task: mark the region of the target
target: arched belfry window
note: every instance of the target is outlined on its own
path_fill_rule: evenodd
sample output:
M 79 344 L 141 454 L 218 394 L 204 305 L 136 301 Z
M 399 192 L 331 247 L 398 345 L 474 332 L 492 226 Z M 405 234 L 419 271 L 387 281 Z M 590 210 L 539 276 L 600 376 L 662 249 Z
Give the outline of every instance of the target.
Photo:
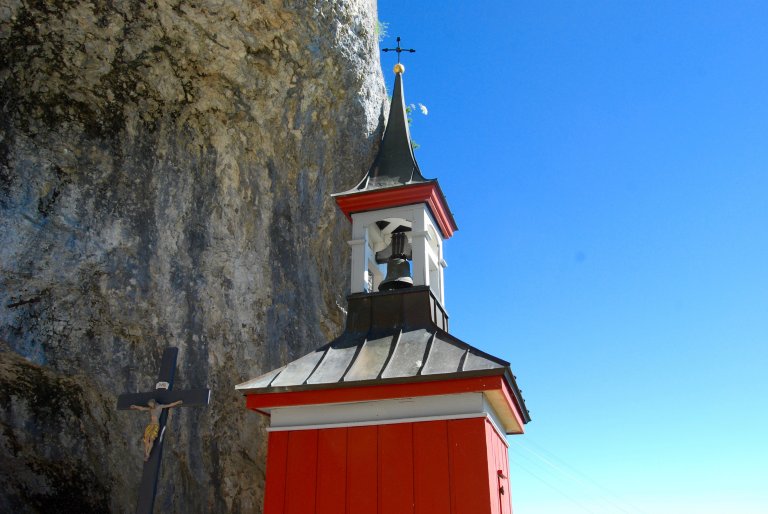
M 350 242 L 352 250 L 351 293 L 365 292 L 369 293 L 409 286 L 429 286 L 438 301 L 443 302 L 443 269 L 445 265 L 442 254 L 443 240 L 426 205 L 416 204 L 352 214 L 353 230 L 353 238 Z M 388 271 L 391 281 L 387 281 Z

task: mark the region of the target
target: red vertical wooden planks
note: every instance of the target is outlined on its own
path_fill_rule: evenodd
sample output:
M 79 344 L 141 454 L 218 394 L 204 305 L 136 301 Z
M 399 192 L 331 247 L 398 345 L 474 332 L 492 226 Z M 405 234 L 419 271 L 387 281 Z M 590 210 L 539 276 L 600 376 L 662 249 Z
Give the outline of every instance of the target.
M 432 421 L 413 423 L 414 480 L 415 514 L 451 514 L 448 434 L 446 421 Z
M 287 492 L 285 502 L 285 514 L 309 514 L 314 513 L 316 496 L 317 475 L 318 430 L 298 430 L 289 432 L 286 483 Z
M 486 442 L 488 449 L 488 460 L 489 476 L 492 494 L 496 493 L 496 501 L 492 503 L 494 514 L 511 514 L 511 504 L 508 475 L 509 471 L 508 460 L 508 449 L 502 437 L 494 428 L 490 420 L 486 420 L 485 426 L 486 432 Z
M 377 512 L 378 469 L 377 454 L 378 439 L 376 426 L 351 427 L 347 431 L 347 514 L 373 514 Z
M 502 503 L 502 514 L 512 514 L 511 485 L 509 475 L 509 448 L 505 443 L 503 437 L 494 431 L 496 438 L 499 456 L 499 468 L 502 472 L 504 477 L 502 481 L 505 488 L 505 494 Z
M 414 487 L 412 423 L 398 423 L 378 426 L 379 497 L 379 514 L 412 514 L 414 510 Z
M 335 428 L 319 430 L 318 439 L 317 493 L 316 514 L 344 514 L 346 509 L 347 442 L 347 428 Z
M 451 492 L 451 514 L 491 514 L 491 493 L 489 487 L 486 439 L 485 434 L 485 418 L 471 418 L 448 421 L 448 440 L 450 452 Z M 494 492 L 494 502 L 496 496 Z
M 266 481 L 264 505 L 264 514 L 283 514 L 284 508 L 287 464 L 288 442 L 288 432 L 270 432 L 268 438 L 268 452 L 266 474 Z
M 509 476 L 509 447 L 506 445 L 504 445 L 504 474 L 507 478 L 507 502 L 509 505 L 509 514 L 512 514 L 512 480 Z
M 264 514 L 511 514 L 508 453 L 504 438 L 485 417 L 341 428 L 270 432 Z
M 487 450 L 488 481 L 491 494 L 490 501 L 491 510 L 492 514 L 501 514 L 502 506 L 501 508 L 502 495 L 499 489 L 498 464 L 499 459 L 495 433 L 490 423 L 486 420 L 485 424 L 485 434 Z

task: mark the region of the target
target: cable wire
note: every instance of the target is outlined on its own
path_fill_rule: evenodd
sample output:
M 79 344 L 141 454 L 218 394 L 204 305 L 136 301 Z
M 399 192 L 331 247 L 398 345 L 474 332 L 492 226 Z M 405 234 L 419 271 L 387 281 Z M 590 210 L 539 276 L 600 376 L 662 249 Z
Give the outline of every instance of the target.
M 521 441 L 515 441 L 517 447 L 521 448 L 564 476 L 584 486 L 591 487 L 602 493 L 600 499 L 607 504 L 614 508 L 626 514 L 645 514 L 643 511 L 632 505 L 622 505 L 616 502 L 621 501 L 616 494 L 604 487 L 557 456 L 534 442 L 527 437 L 525 442 Z M 547 458 L 526 445 L 532 444 L 551 458 Z M 561 466 L 549 459 L 560 461 Z M 626 506 L 632 509 L 627 511 Z
M 518 467 L 544 484 L 561 495 L 586 512 L 591 514 L 595 514 L 594 512 L 574 498 L 532 471 L 521 465 L 519 461 L 515 461 L 514 465 Z M 509 465 L 513 465 L 511 461 Z

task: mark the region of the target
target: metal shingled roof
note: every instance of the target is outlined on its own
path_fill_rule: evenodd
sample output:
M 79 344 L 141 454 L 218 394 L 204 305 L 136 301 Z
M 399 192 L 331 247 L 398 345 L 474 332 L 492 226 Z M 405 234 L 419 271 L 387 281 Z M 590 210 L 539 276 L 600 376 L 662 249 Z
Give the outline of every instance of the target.
M 353 335 L 346 333 L 331 342 L 277 370 L 272 371 L 237 386 L 238 389 L 259 389 L 292 388 L 298 386 L 377 381 L 411 378 L 430 375 L 476 376 L 490 370 L 498 370 L 500 374 L 508 367 L 508 363 L 480 351 L 437 328 L 431 329 L 419 328 L 411 330 L 396 329 L 386 333 Z
M 278 369 L 273 370 L 235 387 L 245 394 L 286 392 L 399 383 L 409 383 L 497 375 L 503 376 L 522 411 L 524 424 L 530 420 L 524 401 L 508 362 L 483 352 L 448 333 L 448 316 L 427 286 L 418 286 L 382 293 L 361 293 L 348 296 L 349 306 L 345 331 L 336 339 Z

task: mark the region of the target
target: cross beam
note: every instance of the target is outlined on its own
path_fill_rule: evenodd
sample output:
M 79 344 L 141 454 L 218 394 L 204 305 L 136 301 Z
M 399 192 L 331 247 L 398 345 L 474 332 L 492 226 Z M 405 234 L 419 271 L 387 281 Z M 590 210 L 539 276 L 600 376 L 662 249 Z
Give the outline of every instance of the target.
M 397 62 L 400 63 L 400 54 L 403 52 L 415 53 L 416 49 L 407 49 L 401 48 L 400 44 L 401 38 L 398 36 L 396 39 L 397 43 L 397 47 L 395 48 L 385 48 L 381 50 L 384 52 L 388 52 L 393 51 L 397 52 Z
M 178 348 L 170 347 L 164 350 L 155 391 L 123 394 L 118 397 L 117 410 L 128 410 L 133 405 L 145 406 L 152 399 L 161 404 L 169 404 L 182 399 L 183 407 L 208 405 L 210 397 L 210 389 L 206 388 L 174 391 L 173 386 L 178 352 Z M 137 514 L 152 514 L 157 488 L 165 429 L 168 416 L 168 409 L 163 409 L 159 419 L 159 435 L 155 442 L 148 459 L 144 464 L 139 492 L 139 498 L 136 510 Z

